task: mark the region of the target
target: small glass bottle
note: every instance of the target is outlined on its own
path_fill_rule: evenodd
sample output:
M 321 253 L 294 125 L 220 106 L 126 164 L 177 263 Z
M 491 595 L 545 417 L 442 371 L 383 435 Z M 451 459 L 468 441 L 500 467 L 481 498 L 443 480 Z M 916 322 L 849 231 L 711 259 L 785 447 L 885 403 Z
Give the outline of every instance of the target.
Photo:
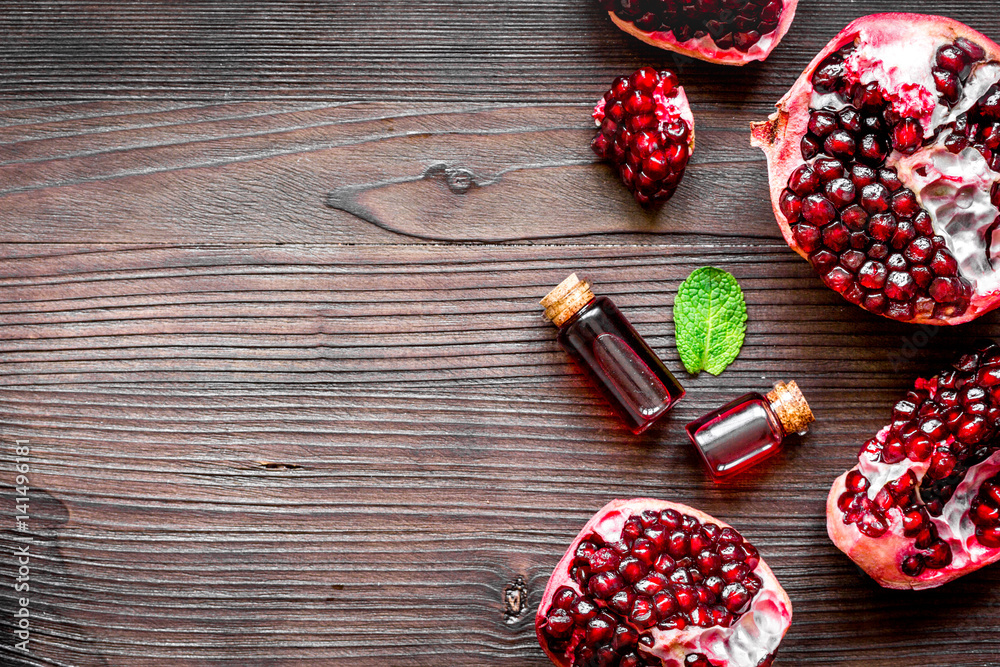
M 788 383 L 778 382 L 766 396 L 756 393 L 746 394 L 690 423 L 685 427 L 689 436 L 714 478 L 729 476 L 756 464 L 780 450 L 785 437 L 794 433 L 804 435 L 814 417 L 797 384 L 793 381 Z
M 685 393 L 683 388 L 608 297 L 595 297 L 589 283 L 572 274 L 541 300 L 546 315 L 559 329 L 557 339 L 561 345 L 589 375 L 606 396 L 614 410 L 635 434 L 643 432 L 672 407 Z

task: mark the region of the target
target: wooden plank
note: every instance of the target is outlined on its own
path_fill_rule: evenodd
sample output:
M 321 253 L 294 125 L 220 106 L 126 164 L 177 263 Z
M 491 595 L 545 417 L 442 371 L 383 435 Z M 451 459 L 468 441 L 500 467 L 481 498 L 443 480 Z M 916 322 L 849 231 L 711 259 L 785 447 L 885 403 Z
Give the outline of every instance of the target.
M 853 18 L 882 10 L 948 14 L 995 38 L 1000 37 L 1000 22 L 994 0 L 972 0 L 947 6 L 932 0 L 912 0 L 903 7 L 891 0 L 801 2 L 791 31 L 767 63 L 744 70 L 715 66 L 680 58 L 646 46 L 617 30 L 594 0 L 547 0 L 531 3 L 495 0 L 433 0 L 417 3 L 394 0 L 378 3 L 357 3 L 272 0 L 184 3 L 155 0 L 124 2 L 6 0 L 0 13 L 0 62 L 0 92 L 19 99 L 240 99 L 283 98 L 338 100 L 425 100 L 537 102 L 583 102 L 592 98 L 594 86 L 644 63 L 677 67 L 686 83 L 697 84 L 695 98 L 760 109 L 774 102 L 821 47 Z
M 935 591 L 909 595 L 881 590 L 857 572 L 826 538 L 823 509 L 827 488 L 916 374 L 931 371 L 976 335 L 999 333 L 995 316 L 958 330 L 936 331 L 918 358 L 900 354 L 913 329 L 864 314 L 822 286 L 804 263 L 776 242 L 639 246 L 165 246 L 7 245 L 0 271 L 0 420 L 4 429 L 0 468 L 10 471 L 16 437 L 32 441 L 32 512 L 41 541 L 33 571 L 39 608 L 34 661 L 13 664 L 136 666 L 222 663 L 404 665 L 545 665 L 531 621 L 548 574 L 579 525 L 610 497 L 649 495 L 690 502 L 740 527 L 757 542 L 794 600 L 796 621 L 782 648 L 783 663 L 798 665 L 967 664 L 970 645 L 981 655 L 996 653 L 1000 573 L 992 567 Z M 670 305 L 679 283 L 693 267 L 710 262 L 736 273 L 751 306 L 747 346 L 723 377 L 679 375 L 689 392 L 669 420 L 638 439 L 621 429 L 556 344 L 536 300 L 571 269 L 591 274 L 676 370 Z M 682 424 L 730 396 L 792 377 L 802 384 L 819 418 L 812 433 L 760 470 L 723 486 L 708 481 L 682 432 Z M 528 593 L 521 613 L 506 621 L 503 590 L 521 577 Z M 10 559 L 0 559 L 0 576 L 12 577 Z
M 443 241 L 656 242 L 665 237 L 778 236 L 768 201 L 763 153 L 749 146 L 749 123 L 753 115 L 716 110 L 699 115 L 698 146 L 683 186 L 669 204 L 656 212 L 640 209 L 609 166 L 597 162 L 588 145 L 594 133 L 588 105 L 531 106 L 467 104 L 319 104 L 263 102 L 164 108 L 162 104 L 87 104 L 0 112 L 0 239 L 10 242 L 204 243 L 209 242 L 438 242 Z M 720 189 L 728 189 L 734 196 L 717 198 Z

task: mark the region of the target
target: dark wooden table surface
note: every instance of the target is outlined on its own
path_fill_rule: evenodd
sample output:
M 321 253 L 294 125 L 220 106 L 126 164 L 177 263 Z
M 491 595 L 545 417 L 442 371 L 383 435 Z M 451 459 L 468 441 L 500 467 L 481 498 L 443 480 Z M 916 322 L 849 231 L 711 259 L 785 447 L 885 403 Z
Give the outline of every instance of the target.
M 955 329 L 924 331 L 868 315 L 827 289 L 780 238 L 767 199 L 764 157 L 749 147 L 748 123 L 763 117 L 814 54 L 853 17 L 883 10 L 940 11 L 1000 38 L 1000 13 L 995 2 L 803 0 L 790 34 L 767 62 L 739 70 L 697 63 L 646 47 L 614 28 L 593 0 L 381 2 L 222 0 L 117 2 L 4 0 L 0 8 L 0 514 L 0 664 L 120 667 L 201 665 L 544 666 L 532 619 L 549 573 L 580 525 L 610 498 L 648 495 L 690 503 L 740 527 L 757 543 L 793 599 L 796 619 L 781 649 L 781 665 L 1000 665 L 1000 568 L 988 568 L 935 591 L 886 592 L 861 575 L 825 536 L 826 491 L 917 373 L 932 372 L 976 336 L 1000 334 L 998 315 Z M 573 269 L 590 274 L 678 371 L 670 309 L 681 279 L 705 263 L 728 269 L 742 282 L 750 308 L 746 347 L 722 377 L 679 375 L 690 393 L 667 421 L 640 438 L 623 431 L 558 347 L 536 301 Z M 646 63 L 677 67 L 697 115 L 698 149 L 677 197 L 657 214 L 642 212 L 590 150 L 590 106 L 614 76 Z M 735 394 L 768 387 L 776 379 L 798 379 L 819 417 L 812 434 L 765 467 L 722 487 L 708 481 L 682 432 L 683 423 Z M 31 653 L 14 650 L 14 446 L 17 439 L 30 441 Z

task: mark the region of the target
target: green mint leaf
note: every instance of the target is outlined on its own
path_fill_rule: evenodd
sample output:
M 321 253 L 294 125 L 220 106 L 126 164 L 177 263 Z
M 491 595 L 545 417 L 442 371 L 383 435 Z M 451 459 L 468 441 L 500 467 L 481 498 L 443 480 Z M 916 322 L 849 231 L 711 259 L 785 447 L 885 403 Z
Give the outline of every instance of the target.
M 679 288 L 674 307 L 677 350 L 688 373 L 696 374 L 703 370 L 718 376 L 738 355 L 744 342 L 747 314 L 743 293 L 735 278 L 729 273 L 714 267 L 703 267 L 692 272 Z

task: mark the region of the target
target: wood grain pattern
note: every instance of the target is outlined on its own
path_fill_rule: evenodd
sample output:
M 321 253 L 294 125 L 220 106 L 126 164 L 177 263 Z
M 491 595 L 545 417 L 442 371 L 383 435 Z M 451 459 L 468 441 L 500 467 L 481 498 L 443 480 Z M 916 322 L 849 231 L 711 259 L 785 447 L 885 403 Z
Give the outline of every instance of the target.
M 795 622 L 781 649 L 780 665 L 1000 665 L 1000 570 L 990 567 L 938 590 L 907 594 L 882 590 L 860 575 L 826 538 L 823 509 L 827 488 L 916 375 L 933 371 L 976 337 L 1000 335 L 996 314 L 956 329 L 918 330 L 867 315 L 828 290 L 781 241 L 770 211 L 762 157 L 748 146 L 747 123 L 763 116 L 817 50 L 851 18 L 899 3 L 804 2 L 793 30 L 768 62 L 741 70 L 703 65 L 646 48 L 613 29 L 593 1 L 499 2 L 91 2 L 5 2 L 0 10 L 0 420 L 0 591 L 0 666 L 163 667 L 214 665 L 544 666 L 532 620 L 549 573 L 579 525 L 611 497 L 652 495 L 691 503 L 740 527 L 757 543 L 794 600 Z M 558 347 L 536 301 L 571 270 L 590 274 L 676 370 L 670 305 L 682 279 L 704 263 L 732 270 L 744 287 L 750 310 L 747 343 L 738 361 L 720 377 L 679 375 L 689 393 L 668 419 L 638 439 L 623 430 Z M 658 213 L 642 212 L 589 150 L 591 103 L 613 77 L 642 62 L 678 67 L 697 114 L 698 150 L 678 195 Z M 780 379 L 798 379 L 819 418 L 812 433 L 764 467 L 723 486 L 709 483 L 683 434 L 682 424 L 729 398 Z M 32 443 L 32 654 L 12 649 L 13 442 Z M 996 3 L 974 0 L 947 12 L 995 37 L 1000 35 Z M 942 11 L 936 2 L 914 0 L 906 10 Z
M 535 644 L 531 618 L 548 574 L 578 524 L 610 497 L 646 495 L 683 499 L 738 525 L 756 540 L 795 600 L 797 621 L 781 652 L 789 664 L 911 664 L 917 655 L 959 665 L 964 650 L 956 635 L 986 651 L 998 648 L 987 614 L 1000 600 L 997 572 L 988 568 L 944 590 L 911 595 L 881 591 L 859 576 L 826 538 L 822 507 L 829 481 L 848 463 L 861 434 L 872 432 L 913 374 L 931 368 L 977 333 L 996 333 L 995 318 L 936 336 L 926 354 L 895 369 L 889 355 L 911 331 L 846 308 L 782 244 L 646 247 L 539 247 L 303 246 L 191 247 L 9 246 L 2 277 L 3 386 L 0 397 L 6 439 L 30 438 L 42 517 L 55 526 L 43 534 L 51 553 L 38 565 L 42 664 L 198 664 L 248 655 L 259 665 L 348 659 L 366 664 L 546 664 Z M 725 376 L 686 379 L 689 394 L 667 422 L 637 440 L 615 425 L 606 407 L 557 348 L 536 299 L 565 273 L 577 268 L 596 276 L 675 369 L 669 304 L 683 276 L 706 260 L 735 272 L 745 286 L 751 314 L 747 347 Z M 793 375 L 803 385 L 819 418 L 813 434 L 763 470 L 723 487 L 708 483 L 682 433 L 681 425 L 728 397 Z M 527 586 L 527 605 L 511 624 L 503 619 L 503 588 L 520 576 Z
M 809 60 L 848 22 L 865 14 L 888 11 L 942 13 L 965 22 L 995 38 L 1000 37 L 1000 21 L 993 0 L 970 0 L 946 5 L 932 0 L 912 0 L 904 5 L 890 0 L 800 2 L 794 27 L 764 65 L 747 68 L 723 68 L 680 58 L 646 46 L 616 29 L 594 0 L 537 0 L 528 3 L 503 0 L 430 0 L 418 3 L 395 0 L 378 3 L 302 0 L 263 0 L 175 2 L 168 0 L 107 1 L 73 0 L 8 0 L 0 13 L 0 62 L 0 91 L 16 91 L 16 99 L 222 99 L 427 100 L 533 102 L 580 102 L 592 98 L 594 82 L 605 82 L 648 61 L 680 67 L 683 80 L 698 91 L 695 100 L 766 108 L 784 92 Z
M 667 207 L 651 213 L 640 208 L 606 165 L 596 163 L 588 144 L 593 132 L 589 106 L 455 105 L 244 103 L 189 106 L 168 110 L 140 105 L 110 107 L 102 114 L 63 118 L 66 110 L 0 129 L 0 200 L 7 215 L 0 219 L 0 234 L 9 241 L 71 242 L 83 238 L 104 242 L 306 242 L 543 241 L 568 243 L 592 240 L 595 235 L 612 242 L 654 242 L 666 235 L 733 235 L 775 237 L 761 152 L 749 146 L 746 132 L 753 115 L 718 111 L 699 115 L 698 146 L 685 185 Z M 746 184 L 739 194 L 721 199 L 715 194 L 733 183 Z M 753 228 L 742 224 L 752 211 Z

